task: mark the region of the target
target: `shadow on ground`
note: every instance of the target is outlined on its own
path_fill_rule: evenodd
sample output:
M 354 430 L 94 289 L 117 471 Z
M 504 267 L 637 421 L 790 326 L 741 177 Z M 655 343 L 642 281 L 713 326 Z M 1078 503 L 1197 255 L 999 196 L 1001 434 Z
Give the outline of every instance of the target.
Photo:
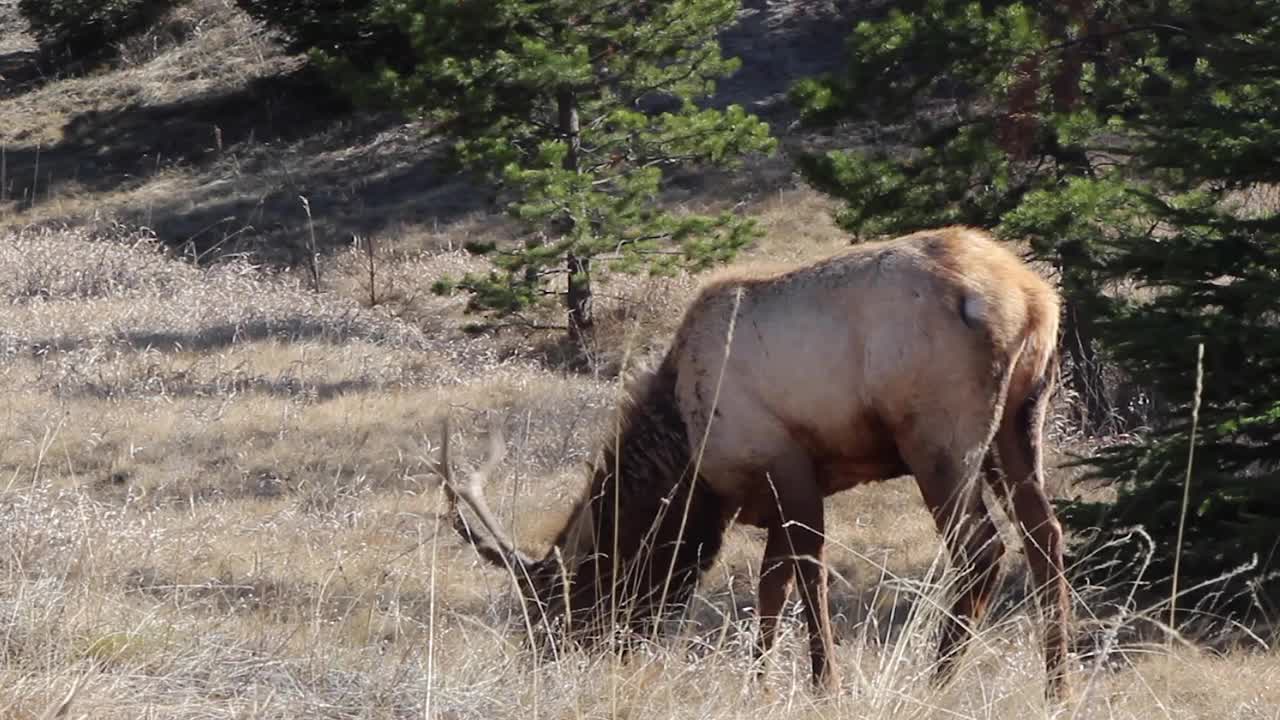
M 307 340 L 321 340 L 341 345 L 352 339 L 370 337 L 369 329 L 327 320 L 288 317 L 277 319 L 256 319 L 203 327 L 195 331 L 124 331 L 110 336 L 111 341 L 132 348 L 148 348 L 162 352 L 208 352 L 224 349 L 237 344 L 268 339 L 296 342 Z M 52 351 L 69 351 L 88 346 L 99 338 L 80 336 L 57 336 L 33 340 L 30 344 L 33 353 L 40 354 Z
M 348 110 L 344 102 L 325 90 L 313 73 L 305 70 L 282 75 L 260 78 L 235 89 L 198 95 L 175 102 L 152 104 L 141 98 L 123 100 L 124 106 L 104 110 L 90 109 L 73 116 L 62 129 L 62 140 L 54 146 L 11 146 L 7 149 L 10 199 L 26 198 L 26 207 L 37 205 L 56 194 L 60 186 L 74 182 L 86 190 L 100 192 L 146 181 L 156 169 L 177 163 L 204 164 L 216 159 L 220 151 L 240 143 L 286 141 L 312 134 L 332 125 Z
M 353 116 L 346 102 L 325 88 L 313 71 L 304 70 L 258 79 L 242 87 L 155 105 L 139 99 L 109 110 L 87 110 L 70 118 L 56 146 L 11 146 L 6 149 L 7 186 L 0 200 L 9 200 L 13 224 L 25 224 L 38 208 L 57 199 L 64 208 L 68 197 L 84 198 L 86 202 L 70 203 L 72 223 L 105 208 L 119 220 L 151 227 L 163 241 L 197 256 L 251 250 L 263 261 L 293 263 L 305 256 L 312 224 L 321 250 L 347 244 L 353 234 L 372 235 L 393 224 L 420 221 L 446 223 L 481 208 L 488 197 L 459 179 L 425 131 L 389 114 Z M 161 181 L 179 174 L 178 186 L 166 188 Z M 306 197 L 313 213 L 310 225 L 300 197 Z M 94 200 L 115 193 L 115 200 Z
M 0 100 L 8 99 L 37 88 L 50 78 L 41 73 L 38 63 L 38 54 L 36 50 L 21 49 L 0 54 Z

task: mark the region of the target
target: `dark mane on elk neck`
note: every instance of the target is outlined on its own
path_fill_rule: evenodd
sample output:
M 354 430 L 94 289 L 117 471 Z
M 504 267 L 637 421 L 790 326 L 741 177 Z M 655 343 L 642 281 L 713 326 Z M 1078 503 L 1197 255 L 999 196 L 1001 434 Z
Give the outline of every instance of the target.
M 643 634 L 671 611 L 676 611 L 687 603 L 702 572 L 710 566 L 719 552 L 727 523 L 720 498 L 694 476 L 696 462 L 676 399 L 676 370 L 669 356 L 659 368 L 632 386 L 595 465 L 590 486 L 552 547 L 559 549 L 571 579 L 568 593 L 554 593 L 548 599 L 552 616 L 562 614 L 565 594 L 570 606 L 569 619 L 577 634 L 624 626 Z

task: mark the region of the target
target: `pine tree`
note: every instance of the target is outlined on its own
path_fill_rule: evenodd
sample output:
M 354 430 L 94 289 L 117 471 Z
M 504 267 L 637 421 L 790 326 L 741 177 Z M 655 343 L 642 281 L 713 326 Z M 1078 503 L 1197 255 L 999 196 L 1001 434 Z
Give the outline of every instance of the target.
M 839 220 L 858 234 L 875 235 L 959 221 L 991 227 L 1006 238 L 1029 241 L 1034 253 L 1058 268 L 1068 304 L 1064 345 L 1079 373 L 1085 345 L 1132 379 L 1150 402 L 1149 429 L 1089 458 L 1093 476 L 1115 480 L 1121 489 L 1116 503 L 1069 506 L 1065 517 L 1078 528 L 1144 526 L 1158 545 L 1148 580 L 1171 577 L 1188 448 L 1197 343 L 1205 343 L 1204 387 L 1181 565 L 1183 589 L 1256 558 L 1255 582 L 1273 589 L 1280 564 L 1280 241 L 1280 203 L 1273 199 L 1280 179 L 1280 1 L 1148 0 L 1130 3 L 915 0 L 858 25 L 850 41 L 853 59 L 846 75 L 801 83 L 794 92 L 812 122 L 855 122 L 877 134 L 873 148 L 807 158 L 806 172 L 819 186 L 847 200 Z M 1068 378 L 1081 392 L 1092 379 L 1084 373 Z M 1271 203 L 1240 201 L 1269 191 Z
M 374 17 L 409 31 L 416 54 L 413 72 L 384 69 L 374 81 L 353 72 L 347 84 L 400 107 L 424 111 L 447 123 L 458 138 L 458 158 L 498 185 L 512 212 L 528 232 L 523 248 L 472 247 L 495 256 L 496 271 L 444 281 L 436 289 L 469 291 L 471 309 L 505 315 L 517 313 L 548 297 L 564 295 L 570 334 L 576 338 L 591 328 L 591 279 L 605 270 L 668 272 L 678 269 L 699 270 L 729 259 L 755 236 L 754 224 L 736 215 L 677 215 L 660 208 L 657 197 L 671 169 L 700 163 L 731 164 L 747 153 L 772 151 L 774 143 L 765 124 L 735 105 L 722 110 L 701 108 L 694 102 L 712 93 L 715 80 L 735 70 L 736 61 L 722 57 L 715 35 L 737 19 L 737 0 L 673 0 L 662 2 L 619 2 L 615 0 L 383 0 Z M 551 290 L 550 279 L 567 273 L 566 291 Z M 329 67 L 351 73 L 337 57 Z
M 801 159 L 804 171 L 813 184 L 848 201 L 837 220 L 858 236 L 893 234 L 958 222 L 993 228 L 1031 192 L 1060 186 L 1069 178 L 1090 175 L 1094 170 L 1082 144 L 1090 128 L 1083 128 L 1077 78 L 1084 68 L 1083 53 L 1074 44 L 1057 53 L 1046 51 L 1081 12 L 1070 3 L 1040 9 L 1029 3 L 914 0 L 895 4 L 885 17 L 859 23 L 850 39 L 851 64 L 842 77 L 799 82 L 794 93 L 809 123 L 857 121 L 874 133 L 869 150 L 837 152 Z M 1064 320 L 1072 390 L 1080 395 L 1078 423 L 1092 432 L 1106 425 L 1111 413 L 1096 352 L 1097 272 L 1095 230 L 1079 227 L 1072 235 L 1047 234 L 1035 246 L 1036 254 L 1060 270 L 1068 304 Z

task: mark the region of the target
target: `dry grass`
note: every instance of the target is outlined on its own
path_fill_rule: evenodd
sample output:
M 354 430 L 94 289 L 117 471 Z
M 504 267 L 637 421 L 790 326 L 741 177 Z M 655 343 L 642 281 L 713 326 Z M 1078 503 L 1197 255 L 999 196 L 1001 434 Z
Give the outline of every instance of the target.
M 37 718 L 79 684 L 69 717 L 699 717 L 1041 717 L 1055 712 L 1043 705 L 1036 622 L 1015 564 L 995 621 L 973 645 L 958 683 L 945 691 L 930 687 L 931 634 L 945 577 L 930 520 L 907 481 L 860 488 L 832 500 L 831 541 L 844 694 L 822 701 L 809 692 L 803 624 L 793 612 L 764 686 L 754 682 L 750 667 L 752 589 L 761 546 L 756 532 L 736 528 L 702 590 L 684 634 L 625 659 L 609 656 L 536 657 L 524 647 L 507 583 L 439 524 L 440 501 L 423 463 L 440 416 L 450 411 L 464 423 L 464 455 L 481 450 L 473 440 L 487 410 L 505 417 L 513 451 L 490 491 L 526 546 L 539 547 L 553 534 L 584 479 L 580 465 L 601 435 L 618 389 L 615 381 L 561 375 L 460 332 L 459 300 L 424 293 L 434 277 L 477 261 L 455 252 L 390 246 L 384 270 L 390 301 L 367 308 L 355 259 L 338 256 L 321 267 L 333 291 L 315 296 L 303 278 L 235 263 L 201 270 L 167 254 L 146 236 L 123 233 L 109 240 L 73 232 L 32 231 L 1 238 L 0 317 L 0 546 L 0 717 Z M 1214 657 L 1188 650 L 1149 649 L 1076 670 L 1084 694 L 1059 717 L 1277 717 L 1280 660 L 1273 651 Z M 624 279 L 613 292 L 652 311 L 631 320 L 659 339 L 692 282 Z M 809 211 L 798 201 L 765 208 L 766 225 L 803 224 Z
M 932 524 L 909 480 L 858 488 L 830 501 L 834 609 L 844 693 L 824 700 L 809 692 L 803 624 L 793 603 L 766 682 L 756 683 L 750 668 L 753 591 L 762 544 L 757 532 L 734 528 L 680 635 L 631 656 L 537 656 L 525 648 L 506 578 L 486 568 L 440 523 L 441 499 L 425 470 L 440 417 L 449 412 L 463 433 L 463 460 L 476 461 L 487 414 L 501 417 L 513 448 L 490 488 L 496 509 L 524 546 L 539 550 L 555 532 L 585 481 L 583 463 L 604 436 L 622 377 L 660 354 L 697 282 L 620 275 L 598 288 L 594 376 L 556 370 L 563 350 L 540 333 L 466 334 L 461 298 L 439 298 L 427 290 L 438 277 L 485 266 L 460 250 L 467 241 L 507 235 L 505 223 L 472 208 L 469 189 L 425 162 L 415 129 L 342 129 L 264 137 L 258 116 L 238 127 L 224 123 L 247 102 L 238 89 L 290 67 L 228 0 L 193 0 L 156 32 L 125 45 L 123 67 L 91 77 L 58 79 L 5 99 L 0 115 L 10 183 L 1 194 L 0 293 L 0 718 L 523 718 L 1272 718 L 1280 718 L 1280 656 L 1257 645 L 1219 657 L 1183 647 L 1125 645 L 1074 668 L 1081 696 L 1062 709 L 1044 706 L 1037 621 L 1015 551 L 994 620 L 973 644 L 957 682 L 947 690 L 931 688 L 932 631 L 947 581 Z M 842 247 L 826 201 L 771 164 L 719 190 L 672 197 L 692 210 L 742 205 L 767 232 L 746 261 L 798 261 Z M 311 293 L 306 275 L 256 266 L 243 258 L 200 269 L 112 219 L 124 217 L 221 252 L 250 237 L 285 245 L 306 231 L 297 195 L 308 195 L 330 255 L 320 266 L 326 293 Z M 26 51 L 31 44 L 12 29 L 13 0 L 0 0 L 0 53 Z M 350 236 L 370 232 L 379 240 L 373 303 L 364 258 Z M 164 148 L 128 145 L 131 134 L 176 118 Z M 35 207 L 24 207 L 22 188 L 38 147 L 41 157 Z M 1081 633 L 1105 637 L 1118 621 L 1092 621 L 1083 596 Z

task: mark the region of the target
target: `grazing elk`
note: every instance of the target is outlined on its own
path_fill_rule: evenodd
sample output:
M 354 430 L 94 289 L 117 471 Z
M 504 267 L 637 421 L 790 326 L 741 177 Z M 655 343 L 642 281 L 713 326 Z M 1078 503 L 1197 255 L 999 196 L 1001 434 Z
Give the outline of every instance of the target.
M 779 272 L 754 274 L 730 270 L 708 284 L 689 308 L 662 365 L 633 385 L 585 493 L 542 560 L 515 549 L 486 505 L 481 484 L 503 454 L 498 433 L 487 464 L 464 484 L 452 478 L 447 444 L 441 473 L 458 530 L 492 563 L 510 568 L 537 623 L 558 621 L 576 638 L 600 638 L 601 628 L 645 629 L 688 600 L 700 575 L 713 562 L 731 520 L 768 529 L 758 597 L 758 655 L 768 652 L 792 581 L 798 577 L 809 634 L 813 677 L 820 687 L 836 686 L 824 563 L 824 497 L 861 483 L 912 474 L 962 576 L 958 596 L 941 632 L 938 679 L 948 679 L 972 624 L 980 619 L 994 588 L 1003 547 L 981 494 L 981 476 L 1019 521 L 1046 620 L 1045 651 L 1050 696 L 1064 695 L 1069 596 L 1063 569 L 1061 529 L 1045 493 L 1041 456 L 1042 425 L 1056 370 L 1058 296 L 1046 282 L 982 231 L 951 227 L 857 247 L 819 262 Z M 479 518 L 479 527 L 469 527 L 459 510 L 459 500 Z

